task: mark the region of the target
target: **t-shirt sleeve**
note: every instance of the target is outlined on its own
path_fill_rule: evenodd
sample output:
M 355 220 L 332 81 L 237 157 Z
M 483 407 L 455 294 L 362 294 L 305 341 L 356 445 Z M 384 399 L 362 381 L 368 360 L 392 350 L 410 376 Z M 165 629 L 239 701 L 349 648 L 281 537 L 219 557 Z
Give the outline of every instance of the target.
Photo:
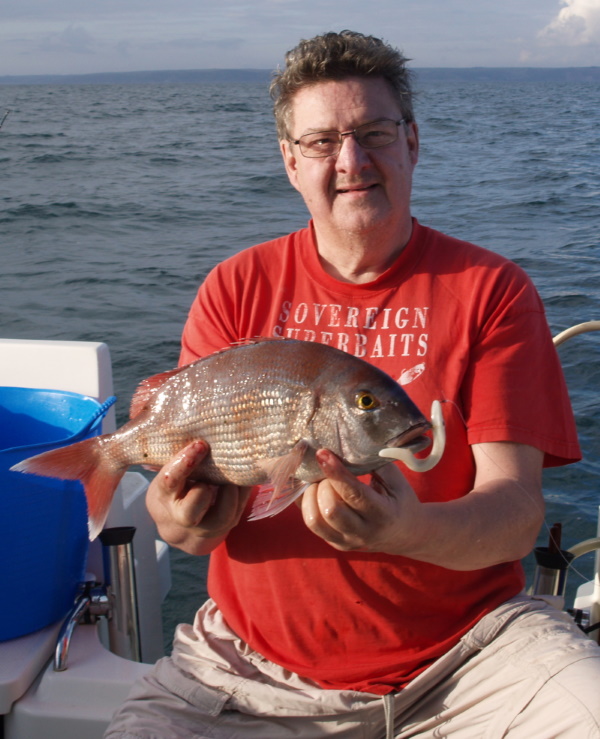
M 463 401 L 468 424 L 469 444 L 497 441 L 512 441 L 537 447 L 545 452 L 545 466 L 554 466 L 576 461 L 581 458 L 576 429 L 566 384 L 558 355 L 553 343 L 541 300 L 529 278 L 516 269 L 508 279 L 495 287 L 501 292 L 482 322 L 479 334 L 471 349 L 471 359 L 463 387 Z
M 189 312 L 187 321 L 183 331 L 180 364 L 184 364 L 206 355 L 226 348 L 235 343 L 273 335 L 274 324 L 281 300 L 280 287 L 295 276 L 294 261 L 296 239 L 307 239 L 308 229 L 304 229 L 299 236 L 293 234 L 248 248 L 225 260 L 214 267 L 200 287 Z
M 233 297 L 234 289 L 232 285 L 226 284 L 226 279 L 220 264 L 208 276 L 199 289 L 190 309 L 182 336 L 180 357 L 179 362 L 180 366 L 187 364 L 201 357 L 206 356 L 229 346 L 240 338 L 235 333 L 233 321 L 235 310 Z

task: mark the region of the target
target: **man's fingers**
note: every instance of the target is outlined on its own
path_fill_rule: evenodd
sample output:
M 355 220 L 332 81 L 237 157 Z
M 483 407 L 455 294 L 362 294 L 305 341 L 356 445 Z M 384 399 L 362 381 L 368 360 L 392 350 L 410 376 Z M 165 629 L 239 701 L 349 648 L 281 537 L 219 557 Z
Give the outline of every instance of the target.
M 348 472 L 342 463 L 334 453 L 327 449 L 319 449 L 316 453 L 316 457 L 320 467 L 327 478 L 334 480 L 345 481 L 349 474 Z
M 394 495 L 394 490 L 400 490 L 407 485 L 406 480 L 402 473 L 394 463 L 389 463 L 373 472 L 371 476 L 370 486 L 379 493 L 390 496 Z
M 208 444 L 202 440 L 197 440 L 192 442 L 185 447 L 169 462 L 163 467 L 159 474 L 165 491 L 178 496 L 185 494 L 189 475 L 196 465 L 199 464 L 208 452 Z
M 219 488 L 216 485 L 199 484 L 185 489 L 184 489 L 175 500 L 173 508 L 173 515 L 176 521 L 181 525 L 189 527 L 198 525 L 198 523 L 204 519 L 218 497 Z
M 331 486 L 320 486 L 322 504 L 328 508 L 334 507 L 336 496 L 358 513 L 368 505 L 367 490 L 345 467 L 335 454 L 325 448 L 317 451 L 316 458 L 324 474 Z
M 242 515 L 251 492 L 252 487 L 241 487 L 234 485 L 225 485 L 216 489 L 216 494 L 211 504 L 204 517 L 203 521 L 208 524 L 217 528 L 221 527 L 230 528 L 238 523 Z
M 322 484 L 313 484 L 304 493 L 301 500 L 301 505 L 302 515 L 306 525 L 311 531 L 334 546 L 343 543 L 343 538 L 332 524 L 332 519 L 336 519 L 332 508 L 326 504 L 323 509 L 323 500 L 324 496 Z

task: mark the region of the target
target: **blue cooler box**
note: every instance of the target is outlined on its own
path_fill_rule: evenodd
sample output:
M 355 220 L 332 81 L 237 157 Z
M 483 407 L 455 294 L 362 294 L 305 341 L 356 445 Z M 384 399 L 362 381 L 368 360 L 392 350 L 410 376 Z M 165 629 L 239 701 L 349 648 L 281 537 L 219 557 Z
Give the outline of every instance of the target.
M 0 387 L 0 601 L 0 641 L 16 638 L 45 627 L 63 618 L 72 606 L 78 587 L 84 576 L 88 548 L 87 507 L 82 485 L 77 481 L 66 481 L 9 471 L 11 466 L 28 457 L 99 434 L 103 416 L 116 399 L 112 398 L 102 405 L 90 397 L 63 391 Z

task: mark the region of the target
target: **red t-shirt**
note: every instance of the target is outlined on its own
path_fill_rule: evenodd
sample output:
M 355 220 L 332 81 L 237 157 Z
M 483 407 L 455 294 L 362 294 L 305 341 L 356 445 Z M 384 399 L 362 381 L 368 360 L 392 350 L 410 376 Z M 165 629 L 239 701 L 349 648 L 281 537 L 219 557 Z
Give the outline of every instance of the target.
M 181 360 L 184 364 L 242 339 L 259 336 L 281 336 L 331 344 L 375 364 L 400 382 L 420 409 L 428 416 L 433 399 L 442 400 L 447 432 L 446 450 L 440 463 L 428 473 L 414 473 L 400 467 L 423 502 L 458 499 L 473 489 L 474 467 L 470 444 L 505 440 L 532 445 L 544 451 L 546 465 L 564 464 L 580 457 L 570 402 L 539 297 L 523 270 L 500 256 L 414 223 L 411 240 L 391 268 L 372 282 L 358 285 L 339 282 L 321 268 L 311 225 L 297 233 L 248 249 L 218 265 L 204 282 L 193 305 L 183 335 Z M 519 561 L 476 571 L 458 572 L 399 556 L 337 551 L 306 528 L 296 505 L 274 517 L 249 523 L 244 518 L 210 557 L 209 590 L 231 628 L 251 647 L 269 659 L 326 687 L 383 693 L 399 689 L 450 648 L 483 615 L 520 591 L 525 582 Z

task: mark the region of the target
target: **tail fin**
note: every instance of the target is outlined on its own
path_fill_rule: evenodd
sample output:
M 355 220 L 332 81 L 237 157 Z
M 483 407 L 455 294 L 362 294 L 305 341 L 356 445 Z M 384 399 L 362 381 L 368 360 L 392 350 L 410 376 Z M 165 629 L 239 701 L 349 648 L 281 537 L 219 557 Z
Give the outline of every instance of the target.
M 28 458 L 13 466 L 10 470 L 69 480 L 80 480 L 83 484 L 87 500 L 89 539 L 94 540 L 101 531 L 106 519 L 116 488 L 127 467 L 118 466 L 103 452 L 99 437 L 95 437 L 77 443 Z

